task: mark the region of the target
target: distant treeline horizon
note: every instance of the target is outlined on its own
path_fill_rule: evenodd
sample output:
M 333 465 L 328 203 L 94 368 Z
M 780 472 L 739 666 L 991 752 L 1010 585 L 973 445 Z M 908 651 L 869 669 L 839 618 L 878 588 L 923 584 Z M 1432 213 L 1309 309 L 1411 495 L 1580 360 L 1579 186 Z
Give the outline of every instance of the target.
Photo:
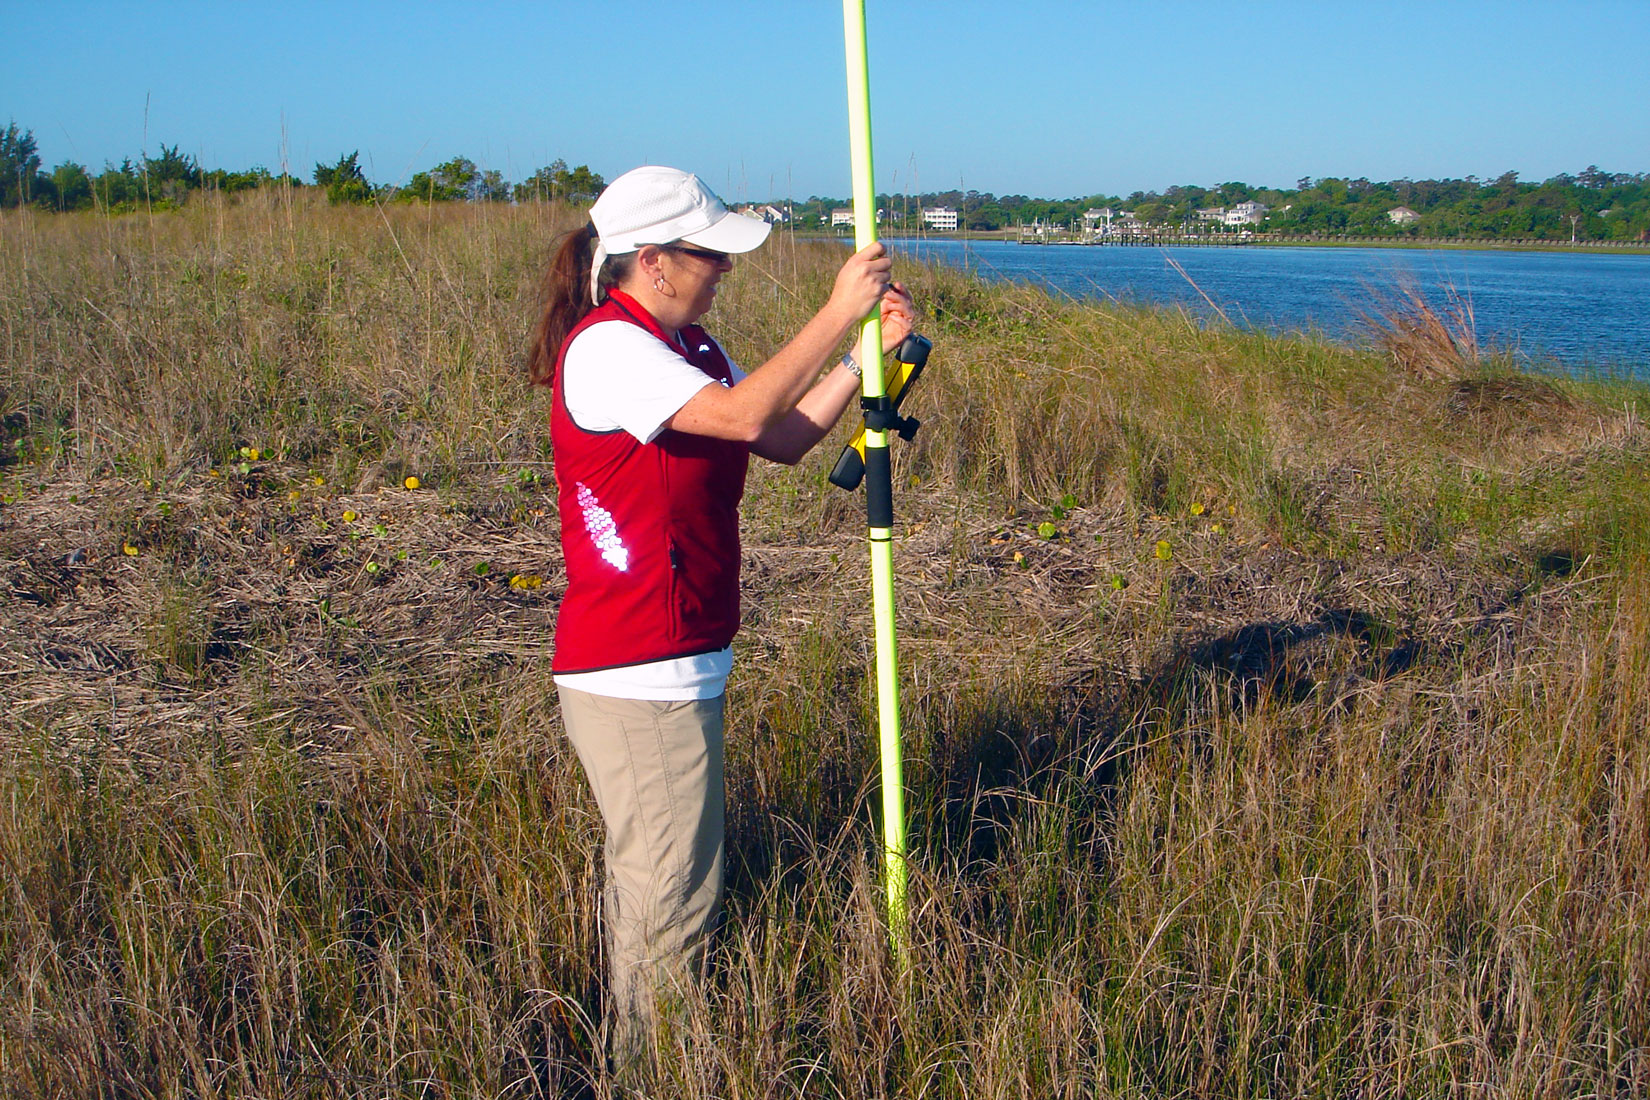
M 959 226 L 972 231 L 990 231 L 1023 224 L 1074 225 L 1089 211 L 1111 209 L 1117 217 L 1127 212 L 1146 225 L 1223 231 L 1261 230 L 1290 235 L 1330 235 L 1432 238 L 1487 237 L 1519 239 L 1642 240 L 1650 236 L 1650 174 L 1605 172 L 1593 164 L 1574 175 L 1564 173 L 1538 183 L 1520 181 L 1515 170 L 1488 181 L 1476 178 L 1375 181 L 1340 177 L 1302 178 L 1294 189 L 1268 188 L 1235 181 L 1213 186 L 1183 185 L 1150 191 L 1056 199 L 956 190 L 910 195 L 878 195 L 878 202 L 889 224 L 920 226 L 921 211 L 939 206 L 957 210 Z M 1252 201 L 1268 208 L 1261 221 L 1251 226 L 1211 226 L 1198 217 L 1199 211 L 1234 207 Z M 844 199 L 815 196 L 791 205 L 795 221 L 829 224 L 831 210 L 847 205 Z M 1396 222 L 1390 214 L 1402 208 L 1415 214 Z
M 1267 207 L 1263 220 L 1245 228 L 1292 235 L 1608 240 L 1650 240 L 1650 173 L 1607 172 L 1591 164 L 1576 174 L 1563 173 L 1537 183 L 1522 181 L 1515 170 L 1485 181 L 1477 178 L 1376 181 L 1341 177 L 1301 178 L 1294 189 L 1257 186 L 1235 181 L 1212 186 L 1178 185 L 1163 190 L 1054 199 L 962 189 L 877 196 L 885 223 L 901 230 L 923 227 L 922 211 L 944 206 L 957 211 L 959 229 L 990 232 L 1019 224 L 1072 225 L 1097 208 L 1129 213 L 1147 226 L 1221 228 L 1199 218 L 1197 212 L 1255 202 Z M 97 174 L 70 159 L 44 170 L 33 133 L 12 121 L 0 134 L 0 208 L 30 207 L 48 211 L 98 210 L 110 213 L 181 206 L 196 192 L 238 193 L 271 186 L 316 187 L 333 203 L 593 201 L 606 181 L 586 165 L 571 167 L 560 158 L 515 182 L 460 155 L 413 175 L 401 186 L 367 180 L 356 150 L 315 166 L 306 178 L 257 166 L 241 171 L 206 169 L 176 145 L 161 145 L 158 155 L 107 163 Z M 770 206 L 800 227 L 830 227 L 832 211 L 851 205 L 846 198 L 812 195 L 804 200 L 774 197 L 754 207 Z M 1414 213 L 1394 220 L 1391 213 L 1402 208 Z

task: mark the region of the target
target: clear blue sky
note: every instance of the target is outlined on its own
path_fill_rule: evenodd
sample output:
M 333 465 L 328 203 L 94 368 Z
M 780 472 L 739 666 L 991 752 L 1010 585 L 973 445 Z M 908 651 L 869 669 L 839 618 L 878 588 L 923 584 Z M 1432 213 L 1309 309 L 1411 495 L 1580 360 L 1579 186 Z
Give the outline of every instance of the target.
M 1299 177 L 1492 177 L 1511 169 L 1531 181 L 1597 164 L 1608 171 L 1650 172 L 1650 0 L 1311 2 L 1005 3 L 868 0 L 878 187 L 892 192 L 964 189 L 1064 198 L 1230 181 L 1291 187 Z M 373 182 L 394 182 L 460 154 L 515 181 L 559 157 L 610 177 L 643 162 L 694 169 L 729 200 L 849 193 L 841 8 L 834 0 L 558 2 L 113 2 L 0 0 L 5 60 L 0 67 L 0 119 L 33 130 L 46 166 L 72 159 L 93 168 L 176 144 L 208 168 L 288 167 L 300 176 L 357 148 Z

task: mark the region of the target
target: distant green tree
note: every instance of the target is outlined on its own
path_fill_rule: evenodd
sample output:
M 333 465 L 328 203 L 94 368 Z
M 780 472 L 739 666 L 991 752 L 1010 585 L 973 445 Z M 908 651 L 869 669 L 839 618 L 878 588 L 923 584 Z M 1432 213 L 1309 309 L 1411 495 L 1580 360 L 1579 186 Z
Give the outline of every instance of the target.
M 324 188 L 330 185 L 341 171 L 346 172 L 359 173 L 358 161 L 358 150 L 347 155 L 342 155 L 336 165 L 329 165 L 323 162 L 317 162 L 313 170 L 312 178 L 315 185 Z
M 324 189 L 330 204 L 359 204 L 371 201 L 374 191 L 359 165 L 358 150 L 342 156 L 335 165 L 316 164 L 314 172 L 315 184 Z
M 474 188 L 473 197 L 474 201 L 495 202 L 509 202 L 511 195 L 511 187 L 498 170 L 484 170 Z
M 145 157 L 143 175 L 146 199 L 174 204 L 183 202 L 189 190 L 200 188 L 202 181 L 202 173 L 193 156 L 180 153 L 178 144 L 168 147 L 162 144 L 159 157 Z
M 47 178 L 51 194 L 44 204 L 59 211 L 86 209 L 93 205 L 92 187 L 94 182 L 85 167 L 71 161 L 67 161 L 55 167 Z
M 514 186 L 513 196 L 517 202 L 535 201 L 546 202 L 559 198 L 555 181 L 555 175 L 558 170 L 565 171 L 566 163 L 559 159 L 549 165 L 538 169 L 526 179 Z
M 405 185 L 396 190 L 393 197 L 396 202 L 407 203 L 418 201 L 444 201 L 450 197 L 437 191 L 434 179 L 429 171 L 421 171 L 413 174 Z
M 476 197 L 481 181 L 481 172 L 473 161 L 467 158 L 460 156 L 438 166 L 433 173 L 438 185 L 445 190 L 449 197 L 457 199 L 472 200 Z
M 253 190 L 273 184 L 277 181 L 264 166 L 255 166 L 251 169 L 240 171 L 229 171 L 220 169 L 206 170 L 202 172 L 202 188 L 227 193 Z
M 1133 205 L 1133 211 L 1142 222 L 1149 224 L 1159 224 L 1169 217 L 1171 212 L 1171 207 L 1167 204 L 1160 201 L 1143 201 Z
M 396 195 L 397 201 L 450 201 L 471 200 L 477 197 L 482 181 L 482 174 L 472 160 L 459 156 L 428 171 L 415 173 Z
M 964 224 L 969 230 L 990 231 L 999 229 L 1010 220 L 1007 211 L 995 202 L 982 202 L 967 213 Z
M 582 203 L 593 201 L 606 186 L 604 179 L 584 164 L 570 169 L 565 160 L 558 158 L 549 165 L 540 168 L 512 190 L 516 201 L 559 201 Z
M 602 176 L 592 171 L 587 165 L 581 164 L 568 171 L 562 181 L 568 201 L 577 203 L 594 202 L 606 185 Z
M 1580 186 L 1595 190 L 1601 189 L 1609 185 L 1612 179 L 1611 174 L 1602 172 L 1597 165 L 1590 165 L 1580 173 L 1577 180 Z
M 21 130 L 13 120 L 4 131 L 0 131 L 0 207 L 17 207 L 28 202 L 37 185 L 41 164 L 32 130 Z
M 128 157 L 118 167 L 106 163 L 104 171 L 94 180 L 94 199 L 103 209 L 113 212 L 133 209 L 141 200 L 143 193 L 139 172 Z

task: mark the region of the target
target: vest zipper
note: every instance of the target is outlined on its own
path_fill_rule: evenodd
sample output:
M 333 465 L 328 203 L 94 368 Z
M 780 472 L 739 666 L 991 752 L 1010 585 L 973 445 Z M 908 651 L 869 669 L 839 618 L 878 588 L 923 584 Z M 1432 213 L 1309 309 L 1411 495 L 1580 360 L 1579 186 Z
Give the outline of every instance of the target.
M 683 635 L 684 623 L 681 606 L 681 586 L 684 580 L 680 573 L 681 568 L 679 551 L 675 541 L 666 535 L 666 548 L 670 571 L 666 585 L 666 593 L 669 628 L 673 640 L 678 639 Z

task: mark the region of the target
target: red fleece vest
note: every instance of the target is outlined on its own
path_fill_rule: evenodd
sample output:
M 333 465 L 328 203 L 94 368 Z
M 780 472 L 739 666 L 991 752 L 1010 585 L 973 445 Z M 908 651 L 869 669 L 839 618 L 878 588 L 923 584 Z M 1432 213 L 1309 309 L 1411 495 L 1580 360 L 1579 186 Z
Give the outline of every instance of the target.
M 608 299 L 584 317 L 564 342 L 554 375 L 551 431 L 563 550 L 569 582 L 559 610 L 552 668 L 555 673 L 585 672 L 713 652 L 730 645 L 740 620 L 738 506 L 743 493 L 749 453 L 748 445 L 664 429 L 651 443 L 641 444 L 625 430 L 594 432 L 578 427 L 565 407 L 562 370 L 567 347 L 588 326 L 612 319 L 632 323 L 668 343 L 662 327 L 638 302 L 619 291 L 610 291 Z M 682 328 L 687 360 L 716 381 L 731 385 L 732 373 L 726 358 L 698 325 Z

